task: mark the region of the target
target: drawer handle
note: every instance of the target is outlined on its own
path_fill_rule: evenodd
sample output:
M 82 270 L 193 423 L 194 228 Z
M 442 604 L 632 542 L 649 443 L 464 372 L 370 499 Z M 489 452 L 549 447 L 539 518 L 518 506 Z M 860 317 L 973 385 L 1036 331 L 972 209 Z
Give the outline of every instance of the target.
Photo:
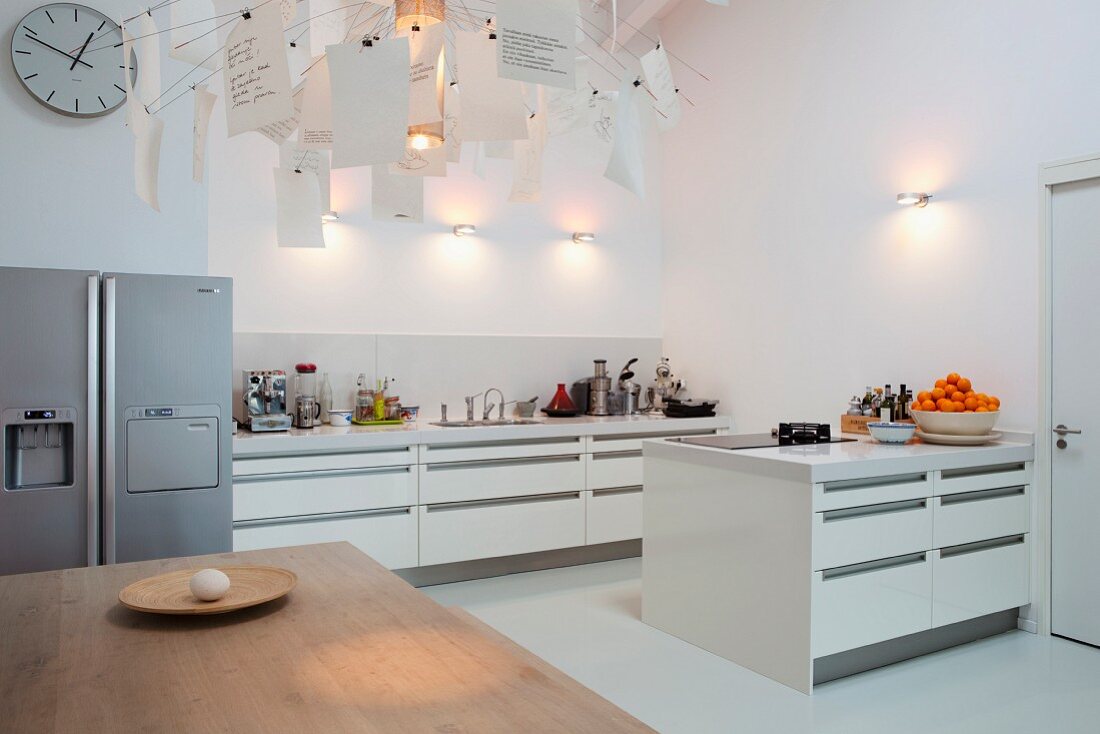
M 948 547 L 939 550 L 939 554 L 940 558 L 947 558 L 1021 544 L 1025 542 L 1025 534 L 1012 535 L 999 538 Z
M 828 511 L 822 513 L 824 523 L 830 522 L 868 517 L 925 509 L 927 505 L 927 499 L 917 499 L 872 505 Z
M 823 581 L 835 580 L 861 574 L 882 571 L 927 562 L 927 552 L 921 552 L 906 555 L 828 569 L 821 572 Z
M 916 483 L 923 483 L 927 481 L 928 473 L 915 473 L 917 474 L 900 475 L 889 477 L 882 477 L 825 483 L 824 488 L 825 493 L 862 489 L 893 486 Z
M 447 462 L 424 465 L 427 472 L 461 469 L 474 469 L 484 467 L 495 467 L 516 466 L 537 465 L 578 462 L 582 459 L 580 455 L 570 455 L 566 456 L 557 456 L 518 458 L 491 459 L 457 462 Z
M 257 482 L 305 479 L 313 479 L 360 476 L 375 476 L 380 475 L 410 473 L 412 466 L 399 466 L 397 467 L 384 467 L 349 469 L 289 472 L 235 476 L 233 480 L 235 484 L 244 484 Z
M 532 504 L 567 499 L 580 499 L 581 492 L 562 492 L 550 494 L 536 495 L 524 497 L 515 497 L 443 503 L 434 504 L 425 506 L 426 512 L 430 513 L 434 512 L 481 508 L 497 506 L 502 506 Z
M 640 450 L 631 450 L 607 452 L 591 454 L 593 461 L 600 461 L 608 459 L 639 458 L 643 456 L 643 451 L 639 449 Z
M 1026 490 L 1024 486 L 1018 486 L 1014 487 L 998 488 L 987 490 L 983 490 L 940 496 L 940 506 L 949 506 L 979 501 L 1024 495 Z
M 325 513 L 310 515 L 233 521 L 233 528 L 246 528 L 279 525 L 286 525 L 370 517 L 378 517 L 406 515 L 411 513 L 412 507 L 395 508 L 331 513 Z
M 243 466 L 254 461 L 262 461 L 274 459 L 306 459 L 363 454 L 379 455 L 390 454 L 398 455 L 403 454 L 407 455 L 415 451 L 416 445 L 409 445 L 397 447 L 367 448 L 358 448 L 345 450 L 303 452 L 290 454 L 278 452 L 274 453 L 268 452 L 234 456 L 234 462 Z
M 605 434 L 592 436 L 592 441 L 596 443 L 601 442 L 625 440 L 647 440 L 664 438 L 685 437 L 693 436 L 716 435 L 718 429 L 698 429 L 700 430 L 670 432 L 648 433 Z
M 940 475 L 942 479 L 955 479 L 978 476 L 999 474 L 1025 471 L 1025 463 L 1014 463 L 1010 464 L 943 470 Z
M 641 493 L 643 490 L 643 485 L 635 485 L 635 486 L 595 489 L 591 491 L 593 497 L 609 496 L 613 495 Z
M 579 444 L 582 439 L 581 435 L 571 437 L 541 438 L 509 440 L 466 442 L 422 446 L 429 453 L 436 453 L 462 449 L 496 447 L 513 447 L 533 445 L 562 444 Z

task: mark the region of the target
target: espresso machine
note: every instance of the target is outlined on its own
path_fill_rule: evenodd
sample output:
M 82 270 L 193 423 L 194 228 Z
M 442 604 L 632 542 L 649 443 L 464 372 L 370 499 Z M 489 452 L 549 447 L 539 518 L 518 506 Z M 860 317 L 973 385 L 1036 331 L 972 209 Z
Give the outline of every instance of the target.
M 245 426 L 255 432 L 287 431 L 292 425 L 292 416 L 287 413 L 286 390 L 286 375 L 284 370 L 243 370 L 243 401 L 246 407 Z

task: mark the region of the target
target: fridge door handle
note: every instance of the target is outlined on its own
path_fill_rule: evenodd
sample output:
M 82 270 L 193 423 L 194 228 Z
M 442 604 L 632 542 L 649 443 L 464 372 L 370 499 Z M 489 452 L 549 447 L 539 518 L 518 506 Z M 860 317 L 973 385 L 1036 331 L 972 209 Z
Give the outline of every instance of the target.
M 103 444 L 103 537 L 104 563 L 111 564 L 116 562 L 115 498 L 117 480 L 116 471 L 116 407 L 115 403 L 116 305 L 116 278 L 107 275 L 104 279 L 103 335 Z
M 87 526 L 87 566 L 99 565 L 99 490 L 100 486 L 99 465 L 99 308 L 99 275 L 88 275 L 87 282 L 87 412 L 86 420 L 87 472 L 86 522 Z

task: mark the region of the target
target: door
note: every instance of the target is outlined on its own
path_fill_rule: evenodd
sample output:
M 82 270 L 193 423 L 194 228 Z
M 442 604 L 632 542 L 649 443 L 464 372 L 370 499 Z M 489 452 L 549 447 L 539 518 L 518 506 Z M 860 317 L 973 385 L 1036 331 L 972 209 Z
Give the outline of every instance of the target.
M 1044 439 L 1052 441 L 1051 594 L 1051 633 L 1100 646 L 1100 518 L 1100 420 L 1094 403 L 1097 366 L 1100 362 L 1100 327 L 1097 320 L 1096 289 L 1100 274 L 1100 178 L 1054 186 L 1052 200 L 1052 285 L 1051 298 L 1052 385 L 1051 426 L 1064 426 L 1064 435 L 1054 434 Z
M 0 268 L 0 439 L 4 444 L 0 456 L 0 574 L 34 572 L 97 564 L 98 478 L 97 449 L 98 397 L 98 273 L 82 271 Z

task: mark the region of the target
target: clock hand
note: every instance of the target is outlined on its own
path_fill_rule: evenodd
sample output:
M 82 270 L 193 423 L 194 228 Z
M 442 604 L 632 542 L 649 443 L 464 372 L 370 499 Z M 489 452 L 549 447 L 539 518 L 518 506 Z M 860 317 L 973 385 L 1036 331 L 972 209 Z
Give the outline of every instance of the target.
M 77 55 L 73 60 L 73 62 L 70 67 L 70 71 L 74 70 L 77 63 L 80 62 L 82 56 L 88 44 L 94 36 L 94 31 L 90 33 L 89 32 L 89 36 L 81 47 Z
M 76 59 L 73 56 L 55 47 L 28 34 L 24 34 L 27 38 L 51 49 L 71 59 Z M 89 68 L 93 68 L 91 64 L 78 60 L 80 63 Z

